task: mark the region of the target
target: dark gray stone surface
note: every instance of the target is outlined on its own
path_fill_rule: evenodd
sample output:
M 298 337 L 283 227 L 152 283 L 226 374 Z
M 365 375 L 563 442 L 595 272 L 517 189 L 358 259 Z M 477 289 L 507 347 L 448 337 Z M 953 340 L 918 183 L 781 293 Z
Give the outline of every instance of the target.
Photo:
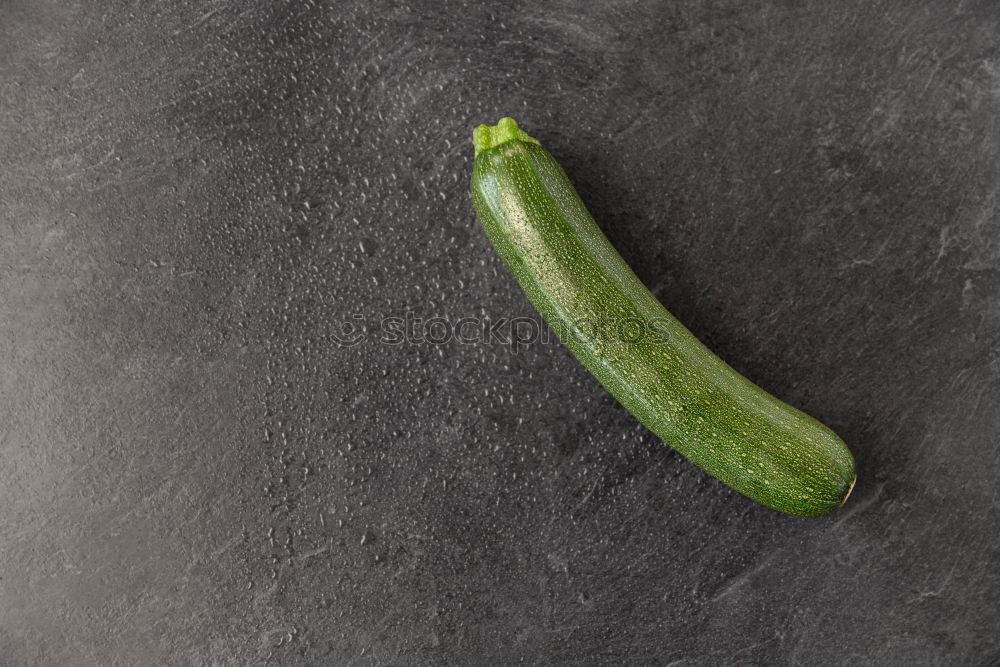
M 997 665 L 1000 652 L 1000 7 L 994 2 L 711 2 L 104 2 L 5 0 L 0 7 L 0 659 L 3 665 L 874 664 Z M 513 114 L 558 157 L 615 245 L 674 313 L 738 370 L 838 430 L 856 453 L 860 481 L 848 506 L 825 519 L 797 520 L 757 506 L 707 477 L 644 431 L 556 344 L 384 344 L 379 326 L 385 316 L 505 318 L 534 313 L 474 222 L 467 194 L 473 125 Z M 345 321 L 369 327 L 357 346 L 338 345 Z

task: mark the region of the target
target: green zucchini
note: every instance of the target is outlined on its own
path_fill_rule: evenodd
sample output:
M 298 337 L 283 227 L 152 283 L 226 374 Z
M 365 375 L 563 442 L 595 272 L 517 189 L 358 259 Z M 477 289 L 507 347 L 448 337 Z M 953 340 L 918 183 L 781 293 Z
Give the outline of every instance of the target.
M 510 118 L 502 118 L 495 127 L 481 125 L 474 130 L 475 159 L 470 191 L 476 213 L 496 251 L 521 285 L 528 298 L 571 352 L 642 424 L 698 466 L 741 493 L 773 509 L 796 515 L 822 515 L 844 504 L 856 480 L 854 460 L 845 443 L 828 427 L 756 386 L 717 357 L 665 309 L 633 273 L 596 224 L 556 160 Z

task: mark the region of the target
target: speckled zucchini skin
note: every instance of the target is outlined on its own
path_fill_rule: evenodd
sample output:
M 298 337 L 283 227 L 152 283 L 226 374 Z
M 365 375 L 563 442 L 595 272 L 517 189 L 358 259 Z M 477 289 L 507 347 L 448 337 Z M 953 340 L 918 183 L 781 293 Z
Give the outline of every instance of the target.
M 473 203 L 486 234 L 531 301 L 571 352 L 641 423 L 697 465 L 741 493 L 771 508 L 794 515 L 822 515 L 844 504 L 855 481 L 854 459 L 843 441 L 825 425 L 758 388 L 716 356 L 666 310 L 634 274 L 600 230 L 555 159 L 507 117 L 495 127 L 481 126 L 473 133 L 476 152 L 471 187 Z

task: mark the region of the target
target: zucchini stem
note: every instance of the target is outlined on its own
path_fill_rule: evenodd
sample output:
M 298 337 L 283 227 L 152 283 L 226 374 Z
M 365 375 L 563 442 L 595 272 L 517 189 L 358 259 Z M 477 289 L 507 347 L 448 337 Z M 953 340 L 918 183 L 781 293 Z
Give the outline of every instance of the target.
M 475 156 L 478 156 L 481 152 L 513 140 L 532 143 L 540 145 L 538 141 L 519 128 L 515 120 L 509 117 L 504 117 L 499 120 L 496 126 L 480 125 L 473 131 L 473 141 L 475 149 Z

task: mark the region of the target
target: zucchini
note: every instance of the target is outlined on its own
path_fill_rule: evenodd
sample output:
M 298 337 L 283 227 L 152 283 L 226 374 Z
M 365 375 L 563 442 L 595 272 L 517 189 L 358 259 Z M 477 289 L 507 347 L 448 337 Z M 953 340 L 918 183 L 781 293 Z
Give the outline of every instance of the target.
M 717 357 L 665 309 L 633 273 L 596 224 L 557 161 L 510 118 L 502 118 L 495 127 L 481 125 L 474 130 L 475 158 L 470 189 L 475 211 L 491 243 L 541 315 L 571 352 L 642 424 L 698 466 L 737 491 L 773 509 L 796 515 L 823 515 L 844 504 L 856 480 L 854 460 L 845 443 L 828 427 L 756 386 Z

